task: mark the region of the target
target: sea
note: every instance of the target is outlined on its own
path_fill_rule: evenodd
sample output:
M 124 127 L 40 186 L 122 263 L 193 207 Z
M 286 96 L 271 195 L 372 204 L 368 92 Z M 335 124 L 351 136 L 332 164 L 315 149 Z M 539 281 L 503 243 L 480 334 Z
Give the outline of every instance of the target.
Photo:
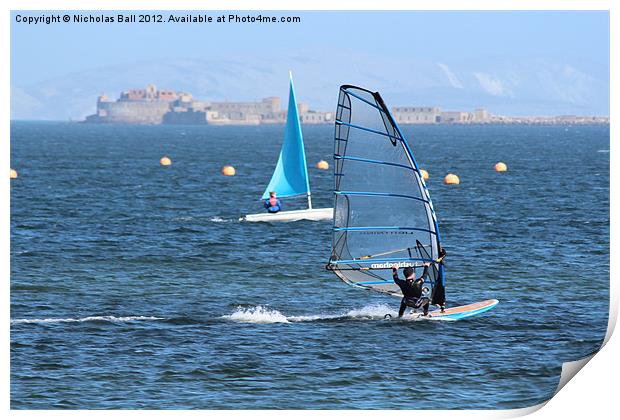
M 463 321 L 442 321 L 387 318 L 398 311 L 399 299 L 348 286 L 324 268 L 331 253 L 331 221 L 276 223 L 240 223 L 239 216 L 264 211 L 259 200 L 275 166 L 284 133 L 284 126 L 135 126 L 15 121 L 11 123 L 11 166 L 20 176 L 11 180 L 10 258 L 10 403 L 12 409 L 509 409 L 532 406 L 550 399 L 557 388 L 563 362 L 584 358 L 599 350 L 606 333 L 609 307 L 609 212 L 610 126 L 436 125 L 402 127 L 420 166 L 431 174 L 427 183 L 438 219 L 446 256 L 446 291 L 448 307 L 496 298 L 500 302 L 493 310 Z M 333 163 L 333 126 L 303 126 L 314 207 L 332 207 L 333 172 L 314 168 L 319 159 Z M 303 208 L 303 199 L 282 199 L 286 209 Z M 458 174 L 461 185 L 443 185 L 446 173 Z M 237 174 L 229 178 L 220 174 L 223 165 L 234 165 Z M 507 163 L 508 171 L 500 174 L 492 169 L 498 160 Z M 169 167 L 158 163 L 164 155 L 173 161 Z

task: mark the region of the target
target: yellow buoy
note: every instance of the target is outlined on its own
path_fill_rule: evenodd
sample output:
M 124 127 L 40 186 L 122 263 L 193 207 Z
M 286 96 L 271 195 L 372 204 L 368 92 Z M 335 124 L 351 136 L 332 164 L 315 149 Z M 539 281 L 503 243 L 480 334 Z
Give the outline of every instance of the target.
M 460 184 L 460 180 L 458 176 L 454 174 L 450 173 L 446 175 L 444 179 L 444 184 L 449 185 L 456 185 Z
M 502 162 L 499 162 L 494 165 L 495 172 L 504 172 L 508 169 L 506 164 Z
M 236 172 L 235 168 L 233 166 L 227 165 L 223 167 L 221 171 L 222 175 L 227 176 L 234 176 Z
M 316 164 L 316 168 L 321 170 L 325 170 L 329 169 L 329 165 L 328 162 L 324 161 L 325 160 L 321 160 Z
M 171 165 L 172 162 L 170 158 L 166 156 L 165 156 L 160 159 L 160 164 L 164 166 L 168 166 Z
M 429 174 L 426 170 L 422 169 L 420 169 L 420 175 L 421 173 L 422 177 L 424 180 L 428 180 L 429 178 Z
M 12 179 L 16 179 L 18 176 L 17 170 L 16 172 L 15 170 L 11 168 L 10 171 L 10 178 Z

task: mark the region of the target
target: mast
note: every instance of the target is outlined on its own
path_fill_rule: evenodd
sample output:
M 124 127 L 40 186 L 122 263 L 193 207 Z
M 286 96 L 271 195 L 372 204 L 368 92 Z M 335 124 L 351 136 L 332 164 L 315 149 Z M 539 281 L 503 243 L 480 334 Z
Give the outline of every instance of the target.
M 305 173 L 307 191 L 307 195 L 308 209 L 312 210 L 311 192 L 309 183 L 309 179 L 307 171 L 307 163 L 305 153 L 305 148 L 303 142 L 303 137 L 301 131 L 300 119 L 297 108 L 296 96 L 294 91 L 292 71 L 289 69 L 290 87 L 290 91 L 293 98 L 293 103 L 296 121 L 295 121 L 298 131 L 301 144 L 301 150 L 303 158 L 303 169 Z M 289 102 L 289 112 L 291 111 Z

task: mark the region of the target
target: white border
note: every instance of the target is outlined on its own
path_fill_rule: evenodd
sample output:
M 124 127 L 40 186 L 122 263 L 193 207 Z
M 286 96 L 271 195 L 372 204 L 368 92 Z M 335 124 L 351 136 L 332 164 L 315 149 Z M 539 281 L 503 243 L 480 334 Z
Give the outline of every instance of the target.
M 620 20 L 619 2 L 608 0 L 566 0 L 561 2 L 556 0 L 457 0 L 411 1 L 383 0 L 379 2 L 308 0 L 294 2 L 281 0 L 265 0 L 259 3 L 255 1 L 223 0 L 202 1 L 192 0 L 152 0 L 147 2 L 143 0 L 82 0 L 32 1 L 5 0 L 0 7 L 4 9 L 4 22 L 0 37 L 7 63 L 10 58 L 10 10 L 240 10 L 488 10 L 611 10 L 611 106 L 610 110 L 611 126 L 611 197 L 612 210 L 617 203 L 613 180 L 617 178 L 617 171 L 614 166 L 614 150 L 620 134 L 614 124 L 618 117 L 618 87 L 620 40 L 619 26 Z M 612 268 L 610 277 L 611 287 L 610 323 L 608 327 L 605 347 L 588 365 L 580 375 L 579 379 L 571 382 L 541 410 L 531 416 L 537 418 L 609 418 L 611 413 L 616 412 L 618 363 L 618 339 L 610 339 L 616 322 L 618 305 L 617 288 Z M 173 416 L 225 418 L 231 415 L 248 418 L 313 418 L 317 416 L 352 416 L 382 419 L 386 417 L 408 419 L 413 415 L 447 418 L 499 418 L 520 416 L 537 410 L 546 404 L 518 410 L 478 411 L 336 411 L 332 412 L 300 411 L 292 413 L 288 411 L 219 411 L 175 411 Z M 3 334 L 2 359 L 5 363 L 4 376 L 1 386 L 3 408 L 8 411 L 10 406 L 9 335 L 10 328 L 9 289 L 9 232 L 10 220 L 9 195 L 10 181 L 7 176 L 1 184 L 2 194 L 5 198 L 2 213 L 4 222 L 0 227 L 3 240 L 1 266 L 6 280 L 2 306 L 5 310 Z M 44 416 L 48 418 L 97 418 L 105 416 L 121 417 L 162 418 L 173 414 L 163 411 L 10 411 L 11 416 L 25 418 Z M 7 172 L 9 167 L 10 105 L 10 75 L 9 68 L 6 64 L 2 69 L 4 100 L 1 104 L 3 115 L 7 116 L 1 122 L 0 139 L 2 150 L 0 157 Z M 611 223 L 612 240 L 615 225 Z M 566 372 L 579 364 L 566 367 Z

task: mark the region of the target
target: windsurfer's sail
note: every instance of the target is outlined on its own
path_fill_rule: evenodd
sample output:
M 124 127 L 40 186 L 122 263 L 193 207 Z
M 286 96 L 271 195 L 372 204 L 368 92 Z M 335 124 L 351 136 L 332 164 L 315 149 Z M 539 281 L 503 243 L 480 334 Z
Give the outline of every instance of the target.
M 328 266 L 345 282 L 352 285 L 394 295 L 401 295 L 399 287 L 393 282 L 391 270 L 392 265 L 420 267 L 430 262 L 428 282 L 433 296 L 436 286 L 443 293 L 443 272 L 437 263 L 440 247 L 440 238 L 436 218 L 430 196 L 412 152 L 379 94 L 354 86 L 345 85 L 340 88 L 335 125 L 335 200 L 332 253 Z M 423 274 L 421 268 L 416 275 Z
M 290 84 L 287 119 L 285 130 L 284 142 L 282 146 L 277 164 L 271 179 L 261 199 L 269 199 L 269 192 L 275 191 L 279 197 L 287 197 L 305 194 L 310 195 L 310 190 L 304 145 L 294 89 L 292 77 L 291 75 Z

